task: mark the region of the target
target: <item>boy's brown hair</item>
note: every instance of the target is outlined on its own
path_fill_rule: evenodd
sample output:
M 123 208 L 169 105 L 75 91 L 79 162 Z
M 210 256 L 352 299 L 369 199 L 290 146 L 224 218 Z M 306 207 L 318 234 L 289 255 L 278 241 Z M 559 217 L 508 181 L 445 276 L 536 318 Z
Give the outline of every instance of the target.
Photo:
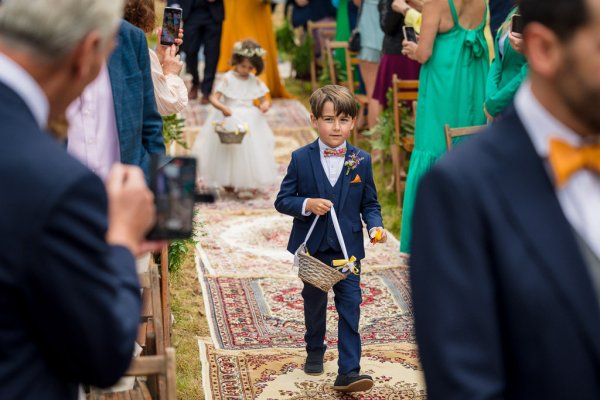
M 358 115 L 359 106 L 357 100 L 347 87 L 337 85 L 327 85 L 314 91 L 309 99 L 312 114 L 318 119 L 322 116 L 323 109 L 326 102 L 332 102 L 336 116 L 344 114 L 354 118 Z

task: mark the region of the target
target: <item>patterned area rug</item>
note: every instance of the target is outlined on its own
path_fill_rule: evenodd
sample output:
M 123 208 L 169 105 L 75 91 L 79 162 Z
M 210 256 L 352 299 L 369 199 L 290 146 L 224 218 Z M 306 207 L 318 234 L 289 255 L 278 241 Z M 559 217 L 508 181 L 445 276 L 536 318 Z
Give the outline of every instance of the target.
M 228 200 L 226 204 L 220 202 L 210 207 L 226 207 L 227 211 L 210 210 L 211 212 L 202 211 L 204 221 L 200 231 L 202 236 L 199 254 L 203 257 L 200 266 L 202 274 L 225 276 L 294 276 L 295 272 L 291 270 L 294 258 L 286 249 L 292 223 L 291 217 L 276 213 L 273 209 L 274 195 L 266 200 L 262 198 L 246 202 Z M 398 252 L 399 243 L 388 231 L 389 239 L 387 243 L 374 246 L 367 241 L 366 228 L 364 232 L 366 256 L 362 263 L 364 273 L 377 269 L 405 265 L 406 259 Z M 261 210 L 252 210 L 247 207 L 259 205 L 265 207 Z
M 310 123 L 309 114 L 304 106 L 296 100 L 290 99 L 274 99 L 270 108 L 266 115 L 269 125 L 276 133 L 281 130 L 306 132 L 311 130 Z M 212 105 L 201 105 L 199 101 L 191 101 L 188 106 L 181 114 L 186 121 L 186 126 L 190 128 L 197 127 L 201 127 L 211 109 Z
M 213 345 L 199 341 L 202 364 L 203 378 L 206 398 L 217 400 L 233 399 L 280 400 L 284 399 L 297 400 L 324 400 L 328 399 L 347 400 L 384 400 L 409 399 L 422 400 L 426 398 L 422 383 L 422 377 L 415 347 L 409 344 L 384 345 L 363 347 L 361 364 L 363 372 L 372 376 L 375 383 L 374 387 L 368 392 L 349 395 L 343 395 L 335 391 L 331 387 L 337 373 L 337 355 L 335 351 L 327 351 L 325 357 L 324 374 L 319 376 L 308 376 L 301 371 L 305 356 L 304 350 L 274 349 L 267 351 L 231 351 L 215 349 Z
M 200 205 L 198 216 L 201 227 L 198 233 L 197 268 L 211 334 L 211 341 L 199 342 L 202 364 L 205 395 L 207 399 L 425 399 L 424 386 L 415 346 L 406 260 L 398 251 L 399 243 L 392 235 L 385 245 L 373 246 L 367 242 L 361 284 L 363 299 L 360 328 L 363 341 L 362 371 L 375 377 L 375 387 L 367 393 L 343 396 L 330 388 L 337 371 L 337 320 L 332 293 L 329 300 L 327 342 L 330 347 L 326 354 L 325 374 L 317 377 L 308 376 L 302 372 L 305 355 L 303 339 L 304 330 L 301 291 L 302 284 L 292 269 L 293 256 L 286 250 L 292 219 L 275 212 L 273 205 L 279 186 L 275 185 L 252 199 L 241 201 L 231 194 L 223 193 L 215 205 Z M 314 140 L 316 136 L 309 125 L 308 113 L 299 102 L 292 100 L 276 100 L 267 117 L 276 137 L 276 158 L 279 164 L 279 174 L 282 179 L 292 151 Z M 200 125 L 207 111 L 194 102 L 184 117 Z
M 208 277 L 203 278 L 203 292 L 205 296 L 205 303 L 210 310 L 207 314 L 213 319 L 212 329 L 213 341 L 218 348 L 239 350 L 280 347 L 304 347 L 303 335 L 304 331 L 303 302 L 301 297 L 302 283 L 298 278 L 252 278 Z M 407 267 L 399 267 L 361 275 L 361 287 L 363 295 L 360 329 L 363 345 L 390 343 L 414 343 L 412 313 L 409 306 L 410 295 L 407 283 Z M 338 318 L 333 301 L 333 293 L 329 292 L 329 299 L 326 342 L 331 349 L 337 345 L 337 330 Z

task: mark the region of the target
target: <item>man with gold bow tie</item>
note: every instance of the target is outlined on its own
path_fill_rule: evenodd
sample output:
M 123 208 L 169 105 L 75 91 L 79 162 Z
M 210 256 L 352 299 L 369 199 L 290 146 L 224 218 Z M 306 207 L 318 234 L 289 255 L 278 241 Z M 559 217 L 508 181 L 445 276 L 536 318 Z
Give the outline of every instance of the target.
M 600 0 L 521 0 L 520 7 L 524 23 L 524 50 L 530 66 L 530 76 L 516 96 L 513 109 L 473 140 L 454 150 L 438 163 L 423 180 L 418 192 L 413 222 L 411 273 L 417 339 L 425 374 L 429 399 L 600 399 Z

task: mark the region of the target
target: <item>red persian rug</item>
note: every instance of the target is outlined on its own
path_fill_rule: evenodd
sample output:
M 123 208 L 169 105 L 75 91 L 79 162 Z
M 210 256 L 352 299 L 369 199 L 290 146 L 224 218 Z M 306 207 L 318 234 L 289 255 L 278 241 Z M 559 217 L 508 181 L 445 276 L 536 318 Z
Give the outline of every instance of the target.
M 203 281 L 203 290 L 207 312 L 211 322 L 213 341 L 218 348 L 239 350 L 281 347 L 304 347 L 304 330 L 303 301 L 301 297 L 302 282 L 296 278 L 254 278 L 210 277 L 204 276 Z M 360 329 L 363 345 L 391 343 L 414 343 L 413 330 L 413 318 L 411 309 L 406 266 L 401 266 L 396 268 L 380 270 L 361 276 L 361 286 L 363 295 Z M 326 342 L 329 347 L 335 347 L 337 343 L 337 329 L 338 319 L 331 290 L 329 298 Z

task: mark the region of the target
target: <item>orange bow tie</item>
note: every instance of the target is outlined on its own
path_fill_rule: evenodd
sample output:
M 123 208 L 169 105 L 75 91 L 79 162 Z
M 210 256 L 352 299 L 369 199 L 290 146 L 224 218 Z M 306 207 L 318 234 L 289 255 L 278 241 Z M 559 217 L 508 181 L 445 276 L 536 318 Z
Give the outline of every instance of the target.
M 574 173 L 582 169 L 588 169 L 600 173 L 600 145 L 586 146 L 576 148 L 561 140 L 552 138 L 550 141 L 549 156 L 549 160 L 555 175 L 557 187 L 562 187 Z

